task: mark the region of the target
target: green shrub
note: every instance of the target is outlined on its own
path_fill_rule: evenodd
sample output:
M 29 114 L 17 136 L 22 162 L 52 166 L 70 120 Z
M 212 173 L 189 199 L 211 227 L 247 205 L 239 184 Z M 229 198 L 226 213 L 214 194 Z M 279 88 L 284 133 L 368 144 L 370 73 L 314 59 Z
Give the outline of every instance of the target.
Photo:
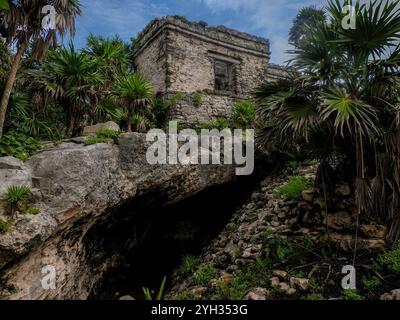
M 294 176 L 285 184 L 281 187 L 277 189 L 277 192 L 282 195 L 291 200 L 297 200 L 295 201 L 301 200 L 303 191 L 312 187 L 313 185 L 312 181 L 309 180 L 302 176 Z
M 362 282 L 366 290 L 371 291 L 376 288 L 380 286 L 381 284 L 381 283 L 380 279 L 374 276 L 370 279 L 369 279 L 365 277 L 363 278 Z
M 1 234 L 5 233 L 9 231 L 12 225 L 11 222 L 0 219 L 0 234 Z
M 343 290 L 342 295 L 342 300 L 365 300 L 365 298 L 358 293 L 357 290 L 351 289 L 346 289 L 348 290 Z
M 38 140 L 32 137 L 20 132 L 15 131 L 11 131 L 4 135 L 0 140 L 0 156 L 13 156 L 23 161 L 27 160 L 31 156 L 35 154 L 41 147 L 41 146 Z
M 109 139 L 95 136 L 89 136 L 85 139 L 84 144 L 86 146 L 87 146 L 100 143 L 108 143 L 109 141 Z
M 201 106 L 203 97 L 203 93 L 201 91 L 197 91 L 194 95 L 193 99 L 193 103 L 194 107 L 199 108 Z
M 250 100 L 245 100 L 238 102 L 234 107 L 234 111 L 231 120 L 233 124 L 236 128 L 240 128 L 245 129 L 250 127 L 254 122 L 256 114 L 256 107 L 254 102 Z
M 19 212 L 23 212 L 23 210 L 26 206 L 29 199 L 30 194 L 30 190 L 28 187 L 24 186 L 11 186 L 9 187 L 8 187 L 6 192 L 5 199 L 7 205 L 6 209 L 8 213 L 12 216 L 14 216 L 19 210 Z
M 313 293 L 308 295 L 303 298 L 305 300 L 319 300 L 317 301 L 325 300 L 324 296 L 321 294 L 317 293 Z
M 392 272 L 399 274 L 400 274 L 400 241 L 399 241 L 389 250 L 385 252 L 378 258 L 378 262 L 380 265 L 385 267 Z
M 200 266 L 195 273 L 195 277 L 198 284 L 200 285 L 207 286 L 211 280 L 219 276 L 219 272 L 212 263 L 206 263 L 201 265 Z

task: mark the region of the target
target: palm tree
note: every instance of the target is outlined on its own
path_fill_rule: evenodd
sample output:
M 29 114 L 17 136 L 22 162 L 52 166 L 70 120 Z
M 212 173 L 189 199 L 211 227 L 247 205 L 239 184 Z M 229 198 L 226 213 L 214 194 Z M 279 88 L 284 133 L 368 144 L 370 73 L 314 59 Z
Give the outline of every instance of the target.
M 106 38 L 99 36 L 95 36 L 91 34 L 87 39 L 87 46 L 82 50 L 88 55 L 99 63 L 99 72 L 101 75 L 103 80 L 98 93 L 98 97 L 99 97 L 97 105 L 92 109 L 91 118 L 93 122 L 105 121 L 106 120 L 120 121 L 124 113 L 121 108 L 116 107 L 115 103 L 111 97 L 111 92 L 114 82 L 115 77 L 125 74 L 130 70 L 131 63 L 130 58 L 129 45 L 125 43 L 117 36 Z
M 2 17 L 0 21 L 2 33 L 7 38 L 7 43 L 15 45 L 17 50 L 12 63 L 1 100 L 0 107 L 0 139 L 3 131 L 6 113 L 10 96 L 15 80 L 21 59 L 30 44 L 32 47 L 32 57 L 39 59 L 45 54 L 50 45 L 56 45 L 58 35 L 62 36 L 68 32 L 73 35 L 75 31 L 75 17 L 81 13 L 79 0 L 65 0 L 61 1 L 47 0 L 11 0 L 9 3 L 9 10 L 0 9 L 0 13 Z M 52 5 L 55 9 L 57 13 L 55 24 L 55 29 L 51 29 L 45 30 L 42 26 L 42 9 L 47 5 Z
M 320 160 L 320 176 L 322 181 L 334 180 L 334 175 L 327 176 L 327 172 L 334 172 L 343 179 L 348 179 L 355 184 L 358 212 L 377 216 L 390 224 L 389 238 L 396 241 L 400 236 L 400 83 L 399 79 L 400 49 L 400 9 L 397 4 L 388 0 L 375 0 L 368 5 L 355 1 L 357 28 L 348 30 L 343 28 L 341 23 L 344 17 L 343 7 L 348 1 L 328 0 L 328 19 L 306 27 L 305 40 L 298 43 L 295 49 L 290 52 L 293 56 L 291 64 L 297 72 L 287 79 L 264 85 L 255 93 L 258 99 L 258 116 L 263 120 L 264 126 L 259 140 L 265 145 L 271 143 L 285 150 L 300 150 Z
M 150 114 L 150 107 L 152 103 L 153 91 L 152 84 L 148 81 L 139 73 L 134 73 L 116 77 L 113 89 L 113 95 L 127 111 L 128 132 L 132 132 L 132 121 L 134 116 L 140 116 L 140 122 L 139 126 L 142 128 L 145 124 L 146 115 Z
M 318 9 L 314 6 L 310 6 L 301 9 L 297 15 L 293 22 L 293 26 L 291 28 L 289 32 L 289 43 L 295 46 L 297 46 L 301 40 L 302 40 L 306 33 L 307 26 L 314 25 L 312 24 L 318 23 L 325 20 L 325 11 Z
M 31 84 L 33 89 L 38 92 L 42 100 L 36 101 L 42 104 L 49 98 L 63 108 L 66 118 L 66 135 L 70 136 L 77 133 L 84 115 L 90 113 L 90 108 L 97 104 L 99 88 L 102 82 L 102 78 L 98 71 L 99 67 L 98 61 L 91 59 L 85 52 L 78 52 L 71 43 L 68 47 L 63 47 L 50 52 L 47 58 L 40 69 L 27 71 L 27 74 L 32 78 Z

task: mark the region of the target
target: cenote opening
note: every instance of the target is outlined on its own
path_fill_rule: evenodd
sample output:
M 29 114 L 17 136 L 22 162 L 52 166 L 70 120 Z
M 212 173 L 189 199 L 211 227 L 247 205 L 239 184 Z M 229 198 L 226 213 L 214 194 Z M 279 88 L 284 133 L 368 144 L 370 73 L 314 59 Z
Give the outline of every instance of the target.
M 184 256 L 189 255 L 199 255 L 204 248 L 219 234 L 237 209 L 251 193 L 255 185 L 266 175 L 267 169 L 263 168 L 250 177 L 236 177 L 232 183 L 210 188 L 168 207 L 163 206 L 163 197 L 155 191 L 138 198 L 114 210 L 109 217 L 90 231 L 85 240 L 91 257 L 96 256 L 100 260 L 108 259 L 113 260 L 112 265 L 91 293 L 88 299 L 95 300 L 104 300 L 117 299 L 122 296 L 129 295 L 137 299 L 144 299 L 142 286 L 158 291 L 164 275 L 167 279 L 166 291 L 170 287 L 173 272 L 179 267 Z M 91 262 L 96 265 L 96 260 Z M 98 252 L 97 256 L 92 254 Z

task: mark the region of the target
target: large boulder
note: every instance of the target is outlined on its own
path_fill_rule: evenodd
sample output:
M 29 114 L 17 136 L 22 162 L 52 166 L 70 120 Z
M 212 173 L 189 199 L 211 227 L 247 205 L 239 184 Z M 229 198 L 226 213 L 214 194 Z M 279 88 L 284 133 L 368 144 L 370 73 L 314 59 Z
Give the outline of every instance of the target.
M 13 157 L 2 157 L 0 160 L 0 200 L 6 192 L 8 187 L 13 186 L 25 186 L 32 187 L 32 178 L 27 166 L 25 166 L 23 162 Z
M 109 130 L 112 131 L 120 131 L 120 128 L 118 124 L 112 121 L 110 121 L 105 123 L 101 123 L 91 126 L 86 126 L 83 131 L 83 135 L 86 136 L 90 135 L 94 135 L 98 132 Z
M 166 205 L 175 203 L 210 187 L 230 182 L 235 177 L 235 168 L 231 165 L 150 165 L 146 159 L 146 152 L 149 145 L 144 134 L 128 133 L 120 136 L 118 143 L 98 144 L 87 146 L 70 142 L 66 142 L 37 154 L 24 164 L 14 159 L 4 158 L 0 159 L 0 167 L 1 187 L 16 184 L 24 184 L 32 186 L 36 207 L 40 208 L 41 214 L 33 216 L 19 215 L 10 231 L 0 235 L 0 275 L 4 276 L 17 290 L 8 298 L 17 299 L 41 299 L 49 293 L 41 285 L 43 267 L 49 265 L 55 268 L 57 275 L 57 288 L 51 292 L 53 296 L 63 299 L 86 299 L 91 290 L 108 266 L 104 263 L 87 261 L 95 255 L 92 250 L 101 241 L 94 241 L 90 244 L 85 238 L 98 224 L 112 218 L 112 211 L 147 194 L 152 201 L 159 201 Z M 134 211 L 126 213 L 134 215 Z

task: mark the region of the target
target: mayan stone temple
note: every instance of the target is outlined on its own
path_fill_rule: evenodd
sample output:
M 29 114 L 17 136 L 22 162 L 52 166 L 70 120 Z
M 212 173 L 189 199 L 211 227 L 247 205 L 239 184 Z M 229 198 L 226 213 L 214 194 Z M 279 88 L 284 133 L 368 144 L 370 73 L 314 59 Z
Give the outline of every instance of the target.
M 194 126 L 200 123 L 208 122 L 214 118 L 231 116 L 232 108 L 236 102 L 250 97 L 252 90 L 265 81 L 273 81 L 281 77 L 284 72 L 282 67 L 270 63 L 270 46 L 268 40 L 224 27 L 210 27 L 204 22 L 191 22 L 181 17 L 167 17 L 153 20 L 148 25 L 138 36 L 135 57 L 135 67 L 147 78 L 153 82 L 156 91 L 162 98 L 169 99 L 182 92 L 181 99 L 171 107 L 169 117 L 186 126 Z

